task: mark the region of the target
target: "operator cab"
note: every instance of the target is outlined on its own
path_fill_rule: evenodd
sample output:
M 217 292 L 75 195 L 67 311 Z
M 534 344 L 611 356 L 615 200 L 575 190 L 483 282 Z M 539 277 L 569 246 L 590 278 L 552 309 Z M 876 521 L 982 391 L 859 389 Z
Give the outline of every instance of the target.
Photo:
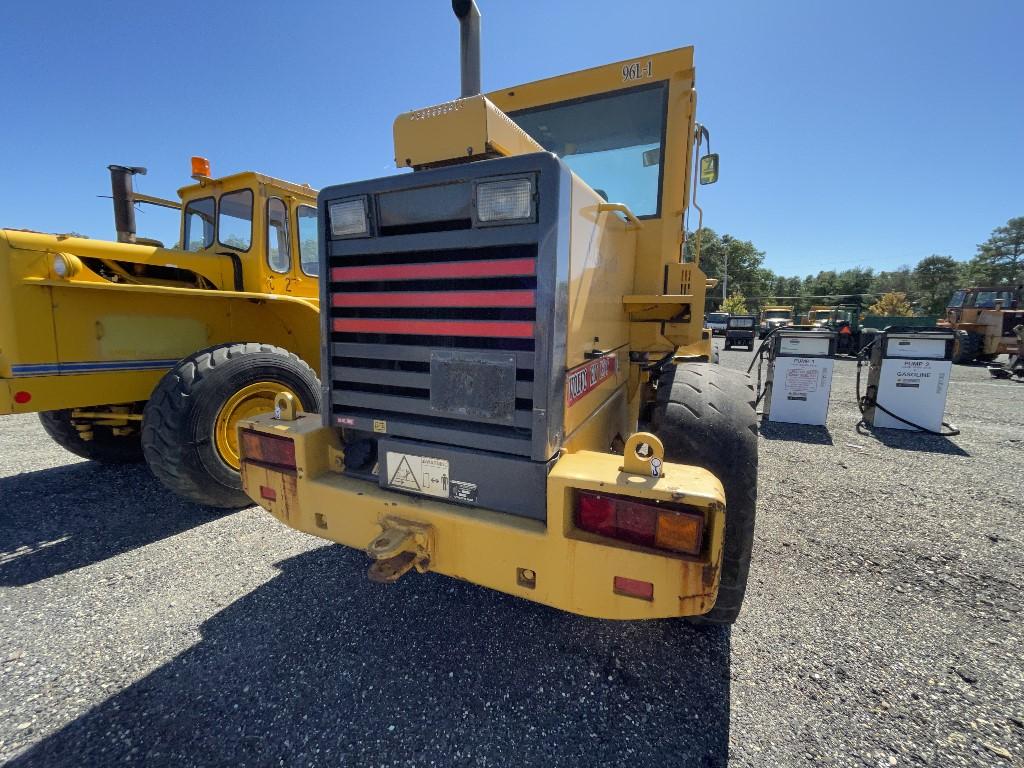
M 316 298 L 318 277 L 316 191 L 307 185 L 299 185 L 253 172 L 244 172 L 216 179 L 209 176 L 209 164 L 201 158 L 193 158 L 193 176 L 198 182 L 178 190 L 182 205 L 180 240 L 175 249 L 232 256 L 236 269 L 236 288 L 240 290 Z

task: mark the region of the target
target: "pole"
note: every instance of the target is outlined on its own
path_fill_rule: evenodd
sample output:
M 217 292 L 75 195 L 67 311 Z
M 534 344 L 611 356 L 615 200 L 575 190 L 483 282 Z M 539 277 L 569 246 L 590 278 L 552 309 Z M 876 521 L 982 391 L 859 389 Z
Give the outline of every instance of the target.
M 723 235 L 722 239 L 724 259 L 724 266 L 722 288 L 722 297 L 723 303 L 727 300 L 728 271 L 729 245 L 732 239 L 730 235 Z

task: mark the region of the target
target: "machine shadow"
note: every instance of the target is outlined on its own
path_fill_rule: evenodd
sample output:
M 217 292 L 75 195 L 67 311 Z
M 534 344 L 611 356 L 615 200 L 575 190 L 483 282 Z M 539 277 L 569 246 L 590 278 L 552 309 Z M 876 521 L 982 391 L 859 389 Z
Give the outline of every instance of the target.
M 819 445 L 833 445 L 833 439 L 827 427 L 819 425 L 808 425 L 779 422 L 772 422 L 762 418 L 758 431 L 761 437 L 770 440 L 779 440 Z
M 368 584 L 364 554 L 327 545 L 279 563 L 281 574 L 205 622 L 197 645 L 16 757 L 9 766 L 55 768 L 87 764 L 168 765 L 463 765 L 650 765 L 723 766 L 727 765 L 730 700 L 730 631 L 726 628 L 695 628 L 682 621 L 614 622 L 583 619 L 440 576 L 409 576 L 389 588 Z
M 872 437 L 884 446 L 896 449 L 967 457 L 971 454 L 958 446 L 947 437 L 908 430 L 881 428 L 876 428 L 861 424 L 856 428 L 859 434 Z
M 79 463 L 0 478 L 0 586 L 22 586 L 92 564 L 145 545 L 215 519 L 223 511 L 204 508 L 181 500 L 162 487 L 144 464 L 115 466 L 84 461 Z

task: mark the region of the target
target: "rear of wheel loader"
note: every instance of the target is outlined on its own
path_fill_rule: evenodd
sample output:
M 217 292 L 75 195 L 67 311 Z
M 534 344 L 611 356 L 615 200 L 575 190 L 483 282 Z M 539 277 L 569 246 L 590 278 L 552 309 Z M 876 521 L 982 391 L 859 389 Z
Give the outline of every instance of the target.
M 368 552 L 370 579 L 387 583 L 414 571 L 442 573 L 585 616 L 625 619 L 689 616 L 720 622 L 735 621 L 743 597 L 751 548 L 756 490 L 757 438 L 749 380 L 710 363 L 710 339 L 701 326 L 707 278 L 681 248 L 700 142 L 708 133 L 695 124 L 693 49 L 684 48 L 480 95 L 464 80 L 463 99 L 398 116 L 394 126 L 396 163 L 414 172 L 326 188 L 319 196 L 323 415 L 294 414 L 284 397 L 274 412 L 241 423 L 242 478 L 246 493 L 291 527 Z M 453 3 L 464 21 L 463 40 L 473 46 L 473 3 Z M 701 159 L 709 182 L 717 175 L 717 156 Z

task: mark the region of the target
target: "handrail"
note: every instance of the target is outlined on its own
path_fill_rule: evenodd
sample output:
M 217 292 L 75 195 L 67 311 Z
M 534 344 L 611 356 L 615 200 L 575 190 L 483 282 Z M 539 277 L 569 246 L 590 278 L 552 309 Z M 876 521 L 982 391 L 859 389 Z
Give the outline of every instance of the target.
M 131 197 L 134 202 L 146 203 L 163 207 L 171 208 L 180 210 L 183 206 L 180 202 L 139 193 L 133 192 Z
M 622 213 L 633 226 L 634 229 L 641 229 L 643 225 L 642 221 L 634 214 L 626 204 L 622 203 L 612 203 L 606 202 L 598 205 L 598 211 L 603 212 L 614 211 Z

